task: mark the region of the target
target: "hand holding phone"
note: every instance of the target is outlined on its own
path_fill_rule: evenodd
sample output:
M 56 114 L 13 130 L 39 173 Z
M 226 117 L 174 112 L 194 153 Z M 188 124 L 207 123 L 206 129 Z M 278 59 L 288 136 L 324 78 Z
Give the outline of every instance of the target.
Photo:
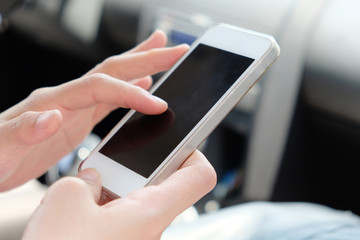
M 131 110 L 114 128 L 94 150 L 78 169 L 95 168 L 100 172 L 103 182 L 103 186 L 110 195 L 122 197 L 135 190 L 145 186 L 161 182 L 177 169 L 183 162 L 215 128 L 243 97 L 278 56 L 280 51 L 276 41 L 270 36 L 222 24 L 211 28 L 195 41 L 188 52 L 153 86 L 150 92 L 168 102 L 168 110 L 162 114 L 150 116 Z

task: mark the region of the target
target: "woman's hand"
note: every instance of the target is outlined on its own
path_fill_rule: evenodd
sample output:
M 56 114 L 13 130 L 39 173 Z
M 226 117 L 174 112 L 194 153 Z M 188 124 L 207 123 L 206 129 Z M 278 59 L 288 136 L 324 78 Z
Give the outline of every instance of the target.
M 35 240 L 50 239 L 56 240 L 65 239 L 84 239 L 88 240 L 97 239 L 127 239 L 131 240 L 144 239 L 160 239 L 161 234 L 176 216 L 192 205 L 215 186 L 216 180 L 216 175 L 213 169 L 206 159 L 199 151 L 195 151 L 182 166 L 179 170 L 157 186 L 150 186 L 136 191 L 123 198 L 114 200 L 104 205 L 99 206 L 101 191 L 101 183 L 99 174 L 94 169 L 87 169 L 79 173 L 78 178 L 72 177 L 62 178 L 49 188 L 45 197 L 31 219 L 25 232 L 24 240 Z
M 131 108 L 146 114 L 158 114 L 164 112 L 167 108 L 167 103 L 151 95 L 146 91 L 152 84 L 150 75 L 166 70 L 172 66 L 187 50 L 189 46 L 183 45 L 171 48 L 164 48 L 166 41 L 165 35 L 158 31 L 137 47 L 121 55 L 110 57 L 80 78 L 55 87 L 48 87 L 35 90 L 31 95 L 18 104 L 0 114 L 0 191 L 8 190 L 44 173 L 47 169 L 76 147 L 90 133 L 94 126 L 113 110 L 119 107 L 126 108 Z

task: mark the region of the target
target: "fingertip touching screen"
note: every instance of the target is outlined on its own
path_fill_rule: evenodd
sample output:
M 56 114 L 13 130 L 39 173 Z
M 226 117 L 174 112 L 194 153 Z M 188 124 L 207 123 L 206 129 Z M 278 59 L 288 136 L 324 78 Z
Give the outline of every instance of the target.
M 167 111 L 159 115 L 146 115 L 136 112 L 114 135 L 99 151 L 102 154 L 144 177 L 148 178 L 209 111 L 224 94 L 244 72 L 251 64 L 255 60 L 250 58 L 219 49 L 203 44 L 199 44 L 179 66 L 173 72 L 153 94 L 167 101 L 169 107 Z

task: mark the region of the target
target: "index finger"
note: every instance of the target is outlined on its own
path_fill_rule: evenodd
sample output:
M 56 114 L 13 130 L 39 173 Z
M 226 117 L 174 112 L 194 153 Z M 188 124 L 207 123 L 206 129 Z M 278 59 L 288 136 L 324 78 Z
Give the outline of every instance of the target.
M 163 47 L 165 46 L 167 42 L 167 38 L 166 34 L 162 31 L 160 30 L 156 30 L 146 39 L 138 45 L 130 50 L 124 53 L 125 54 L 130 54 L 132 53 L 146 51 L 151 49 Z
M 152 49 L 147 51 L 137 52 L 129 54 L 119 55 L 108 58 L 103 62 L 86 74 L 87 75 L 95 73 L 104 73 L 118 79 L 124 80 L 126 81 L 134 79 L 140 78 L 158 73 L 167 70 L 174 65 L 177 60 L 189 49 L 189 45 L 184 44 L 174 47 L 166 48 L 162 48 Z
M 48 91 L 43 93 L 42 98 L 37 99 L 40 101 L 46 97 L 50 103 L 51 100 L 55 102 L 65 109 L 69 110 L 84 109 L 100 104 L 106 104 L 119 107 L 132 109 L 147 114 L 159 114 L 163 112 L 167 109 L 167 103 L 151 94 L 145 90 L 137 86 L 121 81 L 119 81 L 105 74 L 96 74 L 74 80 L 58 86 L 56 87 L 48 88 Z

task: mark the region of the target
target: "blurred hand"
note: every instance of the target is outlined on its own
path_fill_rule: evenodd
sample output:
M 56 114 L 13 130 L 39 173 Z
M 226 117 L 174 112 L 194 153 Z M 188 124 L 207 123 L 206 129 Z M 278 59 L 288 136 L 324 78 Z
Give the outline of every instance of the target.
M 158 114 L 164 112 L 167 108 L 167 103 L 151 95 L 146 90 L 152 85 L 151 75 L 169 68 L 188 50 L 188 46 L 182 45 L 171 48 L 164 48 L 166 41 L 166 37 L 164 33 L 157 31 L 139 46 L 121 55 L 110 57 L 80 78 L 55 87 L 48 87 L 35 90 L 31 95 L 18 104 L 0 114 L 0 191 L 8 190 L 42 174 L 64 156 L 73 150 L 90 133 L 94 126 L 113 110 L 119 107 L 126 108 L 131 108 L 146 114 Z
M 102 206 L 98 205 L 101 193 L 101 183 L 99 174 L 94 169 L 87 169 L 79 173 L 78 178 L 72 177 L 62 178 L 49 188 L 45 197 L 31 219 L 25 231 L 23 240 L 35 240 L 50 239 L 54 240 L 67 239 L 84 239 L 88 240 L 97 239 L 127 239 L 131 240 L 144 239 L 160 239 L 162 233 L 176 216 L 192 205 L 215 186 L 216 180 L 216 175 L 213 169 L 206 159 L 199 151 L 195 151 L 177 172 L 157 186 L 150 186 L 136 191 L 123 198 L 114 200 Z

